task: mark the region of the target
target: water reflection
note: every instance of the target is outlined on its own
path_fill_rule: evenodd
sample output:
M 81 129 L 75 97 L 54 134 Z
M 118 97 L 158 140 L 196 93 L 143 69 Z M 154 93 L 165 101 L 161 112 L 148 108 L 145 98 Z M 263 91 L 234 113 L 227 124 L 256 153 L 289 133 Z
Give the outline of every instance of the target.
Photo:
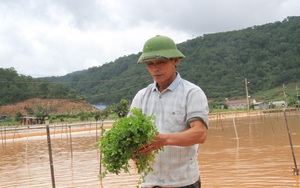
M 236 121 L 238 136 L 237 140 L 233 126 L 233 119 L 228 119 L 222 122 L 212 122 L 207 142 L 200 146 L 200 152 L 199 159 L 203 184 L 204 187 L 283 187 L 299 187 L 299 176 L 293 175 L 292 170 L 294 166 L 291 150 L 283 116 L 270 117 L 253 117 L 240 119 Z M 299 133 L 300 131 L 299 116 L 289 116 L 289 124 L 295 151 L 296 159 L 300 160 L 300 138 Z M 223 128 L 219 125 L 223 122 Z
M 202 187 L 229 188 L 235 188 L 242 187 L 246 188 L 275 187 L 300 187 L 300 178 L 292 173 L 294 166 L 293 158 L 285 124 L 284 118 L 282 114 L 276 115 L 268 115 L 254 117 L 218 119 L 210 122 L 210 126 L 208 138 L 205 144 L 199 146 L 199 155 L 198 160 L 201 171 Z M 52 135 L 51 139 L 52 143 L 55 180 L 56 187 L 100 187 L 100 183 L 98 177 L 100 162 L 100 153 L 94 145 L 96 138 L 96 131 L 89 131 L 84 133 L 67 133 Z M 28 137 L 11 140 L 3 140 L 3 135 L 1 135 L 0 156 L 0 187 L 52 187 L 51 182 L 51 177 L 46 136 Z M 131 175 L 125 174 L 117 175 L 110 175 L 103 180 L 103 187 L 136 187 L 139 176 L 136 173 L 134 168 L 131 168 Z M 296 159 L 300 166 L 300 117 L 297 113 L 288 115 L 288 124 L 290 129 Z M 236 126 L 236 133 L 234 126 L 234 122 Z

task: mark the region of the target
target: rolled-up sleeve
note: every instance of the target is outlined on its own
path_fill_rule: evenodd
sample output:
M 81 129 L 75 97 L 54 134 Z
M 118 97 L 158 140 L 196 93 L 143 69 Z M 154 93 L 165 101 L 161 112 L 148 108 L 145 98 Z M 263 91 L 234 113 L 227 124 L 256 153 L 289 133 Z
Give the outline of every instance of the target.
M 208 128 L 209 123 L 208 118 L 208 116 L 209 110 L 207 98 L 205 94 L 201 89 L 197 89 L 196 91 L 191 92 L 187 98 L 187 123 L 189 126 L 189 123 L 198 119 L 198 120 L 202 120 Z

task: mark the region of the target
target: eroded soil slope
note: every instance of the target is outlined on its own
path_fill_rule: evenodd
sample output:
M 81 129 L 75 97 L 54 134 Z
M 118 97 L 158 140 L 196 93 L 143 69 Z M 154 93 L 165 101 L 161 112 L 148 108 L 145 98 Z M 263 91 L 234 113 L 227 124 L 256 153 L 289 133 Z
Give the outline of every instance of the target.
M 35 99 L 30 99 L 19 103 L 2 106 L 0 106 L 0 115 L 4 115 L 15 116 L 17 112 L 21 112 L 23 116 L 24 115 L 28 115 L 31 111 L 32 112 L 36 111 L 37 107 L 40 106 L 45 109 L 48 114 L 76 114 L 85 111 L 94 111 L 98 110 L 95 107 L 88 103 L 83 103 L 70 101 L 65 99 L 45 99 L 33 98 Z

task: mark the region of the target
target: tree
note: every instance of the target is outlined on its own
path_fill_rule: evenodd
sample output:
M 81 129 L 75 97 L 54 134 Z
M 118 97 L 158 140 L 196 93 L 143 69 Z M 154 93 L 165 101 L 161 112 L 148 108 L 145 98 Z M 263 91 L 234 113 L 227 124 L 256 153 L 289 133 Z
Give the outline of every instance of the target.
M 15 118 L 16 121 L 20 121 L 20 118 L 23 116 L 21 112 L 17 112 Z
M 81 112 L 80 115 L 80 120 L 83 121 L 88 121 L 89 117 L 89 113 L 87 112 Z
M 288 106 L 292 106 L 296 105 L 297 101 L 296 97 L 288 97 L 287 102 L 288 100 Z
M 36 107 L 34 114 L 36 118 L 37 117 L 40 124 L 43 124 L 45 122 L 44 118 L 46 114 L 44 113 L 46 113 L 44 108 L 39 105 Z
M 128 114 L 129 110 L 129 104 L 127 100 L 123 99 L 121 99 L 120 103 L 119 103 L 115 106 L 113 110 L 115 114 L 116 112 L 118 116 L 120 118 L 124 117 Z
M 98 111 L 94 113 L 94 117 L 96 121 L 100 120 L 101 116 L 101 115 L 100 111 Z

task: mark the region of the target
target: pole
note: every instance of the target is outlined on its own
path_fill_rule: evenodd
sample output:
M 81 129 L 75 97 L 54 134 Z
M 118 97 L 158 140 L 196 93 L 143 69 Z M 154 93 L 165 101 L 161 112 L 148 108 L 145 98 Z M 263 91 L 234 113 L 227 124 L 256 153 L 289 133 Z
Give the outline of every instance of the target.
M 26 147 L 26 153 L 25 157 L 26 159 L 26 163 L 28 163 L 28 138 L 29 138 L 28 134 L 29 130 L 29 126 L 27 126 L 27 134 Z
M 299 90 L 298 84 L 296 87 L 297 97 L 297 105 L 299 109 L 300 103 L 300 96 L 298 92 Z
M 5 151 L 6 147 L 6 125 L 4 125 L 4 147 L 3 147 Z
M 47 138 L 48 148 L 49 158 L 50 164 L 51 176 L 52 184 L 52 188 L 55 188 L 55 183 L 54 170 L 53 163 L 52 152 L 51 141 L 50 134 L 49 125 L 49 121 L 46 121 Z
M 102 169 L 102 153 L 100 149 L 100 163 L 99 174 L 101 177 Z M 101 131 L 100 140 L 103 135 L 103 126 L 104 122 L 103 124 L 104 119 L 101 119 L 102 123 L 101 121 Z M 100 187 L 103 188 L 103 183 L 101 178 L 100 183 Z
M 288 134 L 290 145 L 292 153 L 294 164 L 295 168 L 293 168 L 293 173 L 297 175 L 299 175 L 299 168 L 298 170 L 295 156 L 293 146 L 291 137 L 289 128 L 287 120 L 286 112 L 284 108 L 284 113 L 286 126 Z
M 245 87 L 246 93 L 247 107 L 248 111 L 250 108 L 249 102 L 248 89 L 248 82 L 246 77 L 245 80 Z
M 99 174 L 103 173 L 102 172 L 102 153 L 100 149 L 100 163 Z M 100 140 L 103 135 L 103 121 L 105 120 L 101 119 L 102 123 L 101 121 L 101 129 Z
M 237 130 L 235 120 L 234 114 L 232 113 L 233 122 L 235 131 L 236 139 L 237 139 L 237 143 L 239 143 L 239 139 Z
M 287 102 L 287 98 L 285 90 L 286 86 L 285 88 L 285 84 L 283 84 L 283 92 L 285 100 L 285 108 L 289 107 L 288 106 Z
M 73 160 L 73 155 L 72 142 L 71 130 L 71 126 L 69 124 L 69 128 L 70 142 L 71 156 Z

